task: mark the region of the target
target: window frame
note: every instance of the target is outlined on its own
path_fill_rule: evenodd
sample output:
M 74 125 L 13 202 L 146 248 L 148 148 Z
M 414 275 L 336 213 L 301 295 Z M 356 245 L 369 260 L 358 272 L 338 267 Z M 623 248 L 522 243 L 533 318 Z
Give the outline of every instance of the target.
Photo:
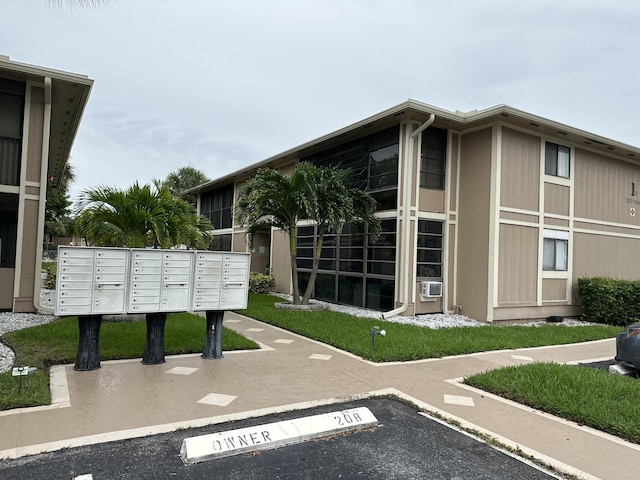
M 443 277 L 444 240 L 445 222 L 440 220 L 425 218 L 418 218 L 418 226 L 416 246 L 416 276 L 417 280 L 431 280 L 442 281 Z M 427 224 L 439 224 L 439 231 L 421 231 L 429 225 Z M 428 269 L 434 269 L 435 275 L 421 275 L 423 271 L 428 273 Z M 432 254 L 439 258 L 438 262 L 437 260 L 426 258 Z
M 448 139 L 448 130 L 435 127 L 430 127 L 421 133 L 420 156 L 419 187 L 434 190 L 444 190 L 446 187 L 446 179 Z
M 569 231 L 551 230 L 545 229 L 543 233 L 542 260 L 542 270 L 545 272 L 568 272 L 569 268 Z M 552 267 L 549 261 L 549 253 L 548 246 L 551 246 L 551 255 L 553 258 Z
M 563 179 L 571 179 L 571 148 L 567 146 L 546 141 L 544 151 L 545 155 L 544 162 L 544 171 L 545 175 L 551 176 Z M 566 163 L 563 161 L 561 166 L 561 154 L 563 154 L 563 160 L 566 153 Z M 559 172 L 562 166 L 562 173 Z M 566 175 L 564 174 L 564 170 L 566 170 Z

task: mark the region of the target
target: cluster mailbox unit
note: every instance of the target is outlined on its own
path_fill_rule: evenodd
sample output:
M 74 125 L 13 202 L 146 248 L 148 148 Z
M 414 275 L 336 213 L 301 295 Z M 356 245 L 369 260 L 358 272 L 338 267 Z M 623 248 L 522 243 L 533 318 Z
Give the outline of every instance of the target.
M 218 311 L 244 309 L 247 305 L 249 268 L 249 254 L 241 253 L 203 251 L 134 249 L 86 247 L 61 247 L 58 252 L 57 293 L 55 313 L 60 316 L 193 311 Z
M 247 253 L 177 250 L 138 249 L 60 246 L 58 250 L 57 287 L 55 314 L 59 316 L 79 316 L 80 340 L 76 365 L 77 370 L 89 370 L 99 367 L 98 338 L 101 316 L 105 314 L 147 314 L 147 348 L 151 340 L 163 344 L 164 315 L 169 312 L 206 311 L 207 333 L 203 358 L 221 358 L 221 329 L 224 310 L 246 309 L 247 305 L 249 281 L 250 257 Z M 148 356 L 146 348 L 143 363 L 158 363 L 164 360 L 164 349 L 160 344 L 161 353 Z M 145 361 L 153 357 L 159 360 Z M 152 320 L 157 320 L 152 328 Z M 89 360 L 92 355 L 97 359 Z

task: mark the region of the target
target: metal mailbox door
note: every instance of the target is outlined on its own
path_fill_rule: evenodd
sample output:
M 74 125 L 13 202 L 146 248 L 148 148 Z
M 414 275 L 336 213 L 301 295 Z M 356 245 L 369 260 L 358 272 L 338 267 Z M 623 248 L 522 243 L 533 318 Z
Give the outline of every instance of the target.
M 126 298 L 126 282 L 128 258 L 128 251 L 123 249 L 111 248 L 79 247 L 69 247 L 61 246 L 58 250 L 58 258 L 57 297 L 55 313 L 59 315 L 120 314 L 125 312 Z
M 220 309 L 225 310 L 244 309 L 247 307 L 248 297 L 249 275 L 249 254 L 233 253 L 224 254 L 223 265 L 223 273 L 221 294 L 220 301 Z
M 129 253 L 127 250 L 103 248 L 95 250 L 94 269 L 95 275 L 93 308 L 92 313 L 97 314 L 112 313 L 124 313 L 126 301 L 126 283 L 128 260 Z
M 64 247 L 60 246 L 58 251 L 57 280 L 55 314 L 59 316 L 65 316 L 91 313 L 93 286 L 93 272 L 94 254 L 93 249 Z
M 166 312 L 175 312 L 186 311 L 191 309 L 190 297 L 193 267 L 193 251 L 188 251 L 172 250 L 163 252 L 162 295 L 161 311 Z
M 221 281 L 222 273 L 223 255 L 218 252 L 196 251 L 195 258 L 194 274 L 195 278 L 194 287 L 194 296 L 192 304 L 192 310 L 196 311 L 211 310 L 220 310 Z
M 160 311 L 161 288 L 162 276 L 162 251 L 156 250 L 136 249 L 132 249 L 130 253 L 131 257 L 130 282 L 129 312 L 134 313 L 152 313 Z

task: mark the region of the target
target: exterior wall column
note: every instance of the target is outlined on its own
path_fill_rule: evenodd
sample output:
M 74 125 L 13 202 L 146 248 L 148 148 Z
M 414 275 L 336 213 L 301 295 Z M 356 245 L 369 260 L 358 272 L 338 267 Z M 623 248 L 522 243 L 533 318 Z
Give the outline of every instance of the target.
M 13 312 L 37 312 L 34 300 L 36 277 L 40 271 L 37 251 L 41 252 L 42 233 L 37 233 L 43 229 L 44 214 L 40 215 L 40 211 L 44 212 L 44 202 L 46 190 L 42 196 L 42 189 L 46 189 L 46 183 L 42 185 L 42 170 L 46 170 L 46 158 L 43 153 L 48 150 L 48 133 L 50 125 L 50 115 L 45 115 L 45 92 L 42 84 L 27 82 L 25 100 L 19 193 L 15 275 L 14 279 Z

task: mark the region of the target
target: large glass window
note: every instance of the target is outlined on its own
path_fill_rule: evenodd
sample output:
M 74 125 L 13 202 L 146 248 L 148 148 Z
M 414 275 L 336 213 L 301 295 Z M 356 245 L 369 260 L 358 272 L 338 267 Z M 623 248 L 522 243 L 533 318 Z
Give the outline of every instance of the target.
M 0 193 L 0 268 L 15 268 L 18 215 L 18 195 L 4 193 Z
M 233 200 L 234 188 L 232 184 L 201 194 L 200 214 L 209 219 L 214 229 L 230 228 L 233 226 L 232 219 Z
M 447 131 L 440 128 L 430 127 L 422 132 L 421 149 L 420 176 L 420 187 L 434 189 L 445 189 L 445 181 L 447 142 Z
M 417 251 L 417 278 L 424 278 L 442 280 L 442 256 L 443 234 L 443 222 L 419 219 L 418 224 Z
M 232 234 L 214 234 L 210 246 L 210 250 L 215 251 L 232 251 Z
M 380 132 L 301 158 L 302 162 L 309 162 L 317 166 L 332 166 L 343 169 L 349 169 L 353 172 L 354 186 L 370 192 L 378 203 L 378 210 L 388 210 L 397 208 L 398 163 L 399 153 L 399 127 L 395 126 Z
M 24 102 L 24 84 L 7 80 L 0 79 L 0 184 L 15 186 L 19 185 L 23 114 Z
M 544 230 L 543 251 L 543 270 L 548 271 L 568 271 L 568 232 L 564 231 L 548 230 Z
M 570 174 L 570 148 L 552 143 L 546 141 L 545 150 L 545 174 L 565 178 L 569 178 Z
M 382 220 L 382 234 L 376 242 L 372 243 L 368 239 L 366 226 L 361 224 L 346 225 L 340 235 L 330 234 L 324 236 L 318 274 L 315 285 L 314 298 L 326 301 L 369 308 L 377 310 L 390 310 L 394 307 L 396 239 L 396 219 Z M 299 270 L 299 287 L 302 294 L 309 280 L 309 274 L 313 266 L 313 252 L 316 245 L 315 226 L 302 226 L 297 228 L 297 266 Z

